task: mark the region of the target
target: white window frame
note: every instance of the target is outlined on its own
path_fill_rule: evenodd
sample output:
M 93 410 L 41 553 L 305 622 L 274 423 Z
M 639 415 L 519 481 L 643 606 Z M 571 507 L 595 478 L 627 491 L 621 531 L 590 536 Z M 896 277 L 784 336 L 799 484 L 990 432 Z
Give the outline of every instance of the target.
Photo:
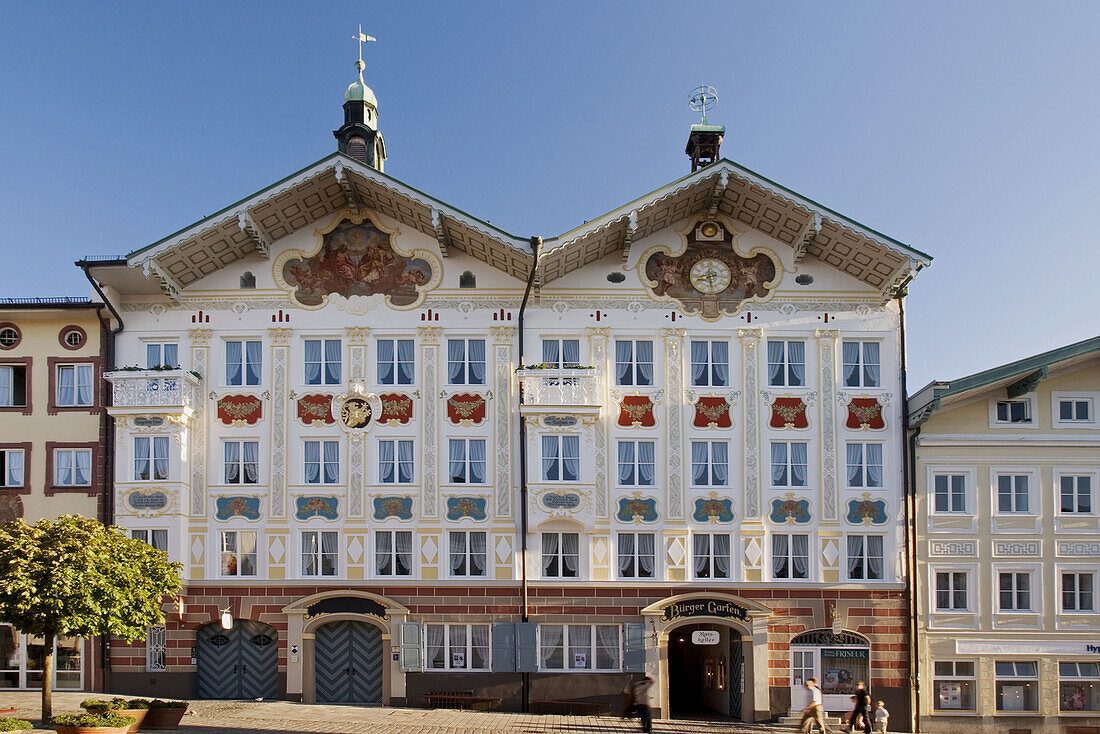
M 1040 660 L 994 660 L 994 712 L 998 715 L 1014 715 L 1035 716 L 1041 708 L 1043 699 L 1040 684 Z M 1007 682 L 1012 681 L 1029 682 L 1035 686 L 1035 697 L 1038 705 L 1033 709 L 1010 710 L 1001 708 L 999 703 L 998 684 L 1003 681 Z M 998 664 L 1011 663 L 1014 667 L 1020 663 L 1033 665 L 1036 672 L 1034 677 L 1015 674 L 1003 677 L 996 670 Z
M 374 538 L 371 542 L 372 551 L 371 555 L 372 567 L 372 577 L 384 579 L 414 578 L 416 574 L 416 535 L 412 530 L 397 528 L 383 528 L 373 532 Z M 408 561 L 408 573 L 398 573 L 398 555 L 396 539 L 398 533 L 408 533 L 410 538 L 410 551 Z M 378 547 L 379 538 L 384 534 L 388 534 L 390 543 L 389 557 L 391 572 L 387 574 L 379 571 L 377 563 L 379 554 Z
M 134 436 L 131 445 L 133 449 L 131 481 L 142 482 L 169 481 L 172 474 L 172 467 L 170 445 L 171 447 L 171 437 L 167 435 L 149 435 L 147 436 Z M 140 441 L 148 441 L 149 451 L 148 457 L 149 465 L 149 478 L 140 477 L 138 469 L 138 446 Z M 164 457 L 167 464 L 167 470 L 165 476 L 161 477 L 156 475 L 157 446 L 164 446 Z
M 153 547 L 168 553 L 170 538 L 168 528 L 131 528 L 129 531 L 130 539 L 139 540 Z M 158 537 L 157 533 L 162 535 L 158 536 L 163 538 L 163 547 L 158 547 L 156 541 Z
M 688 353 L 690 371 L 688 375 L 688 381 L 692 387 L 715 387 L 719 388 L 728 387 L 731 381 L 730 368 L 730 345 L 728 340 L 720 339 L 697 338 L 689 340 Z M 724 365 L 726 369 L 726 380 L 719 384 L 712 378 L 715 366 L 722 363 L 714 358 L 715 347 L 718 343 L 726 347 L 726 359 Z M 707 345 L 705 362 L 697 363 L 694 359 L 695 353 L 694 346 L 695 342 Z M 703 364 L 702 380 L 697 382 L 692 378 L 696 364 Z
M 883 341 L 878 339 L 851 339 L 841 339 L 841 349 L 840 358 L 841 372 L 838 384 L 844 388 L 867 389 L 877 389 L 883 387 L 883 355 L 885 351 Z M 854 384 L 848 384 L 845 373 L 847 363 L 844 360 L 844 345 L 849 343 L 858 344 L 858 363 L 852 363 L 857 365 L 858 382 Z M 871 363 L 866 353 L 868 344 L 874 344 L 878 346 L 878 358 L 877 367 L 879 372 L 876 384 L 868 384 L 866 369 Z
M 888 573 L 886 561 L 890 558 L 886 534 L 872 533 L 848 533 L 843 536 L 844 552 L 844 569 L 845 577 L 848 581 L 864 583 L 886 581 L 892 574 Z M 848 539 L 852 537 L 862 537 L 861 554 L 863 573 L 863 577 L 851 577 Z M 882 569 L 881 577 L 871 578 L 870 562 L 871 558 L 868 539 L 872 537 L 878 537 L 882 539 L 882 555 L 881 559 Z
M 1033 565 L 1029 566 L 1013 565 L 994 565 L 992 576 L 994 600 L 994 608 L 998 614 L 1038 614 L 1043 611 L 1041 567 Z M 1020 574 L 1028 578 L 1028 595 L 1029 609 L 1008 608 L 1001 607 L 1001 574 L 1013 574 L 1012 588 L 1008 591 L 1013 594 L 1013 605 L 1017 603 L 1020 590 L 1018 583 Z
M 584 569 L 581 563 L 586 554 L 581 542 L 584 536 L 577 531 L 561 530 L 546 530 L 540 532 L 538 550 L 539 567 L 540 577 L 546 579 L 584 579 Z M 563 541 L 565 535 L 573 535 L 577 537 L 577 548 L 575 570 L 572 574 L 568 574 L 565 562 L 565 558 L 574 554 L 565 554 Z M 544 537 L 550 535 L 557 536 L 557 551 L 551 554 L 546 554 Z M 552 556 L 556 562 L 557 573 L 549 574 L 546 569 L 546 560 L 548 556 Z
M 540 353 L 542 357 L 542 363 L 553 369 L 576 369 L 584 364 L 582 353 L 585 344 L 584 340 L 578 337 L 562 336 L 544 336 L 540 338 Z M 578 346 L 578 355 L 576 364 L 566 363 L 564 355 L 564 342 L 577 342 Z M 555 342 L 557 346 L 558 359 L 555 363 L 548 362 L 545 358 L 545 349 L 544 345 L 549 342 Z
M 657 459 L 657 442 L 651 440 L 629 439 L 631 440 L 617 439 L 616 444 L 616 465 L 617 469 L 615 477 L 617 486 L 624 487 L 650 487 L 655 486 L 657 479 L 656 471 Z M 653 463 L 641 462 L 639 447 L 643 443 L 653 444 Z M 630 463 L 622 461 L 622 455 L 619 446 L 623 444 L 632 444 L 633 459 Z M 641 466 L 651 466 L 652 481 L 646 482 L 642 481 Z M 623 465 L 630 464 L 632 481 L 621 481 Z
M 717 581 L 730 581 L 735 579 L 735 567 L 734 562 L 735 556 L 733 543 L 734 538 L 732 533 L 710 532 L 692 532 L 691 537 L 690 559 L 691 565 L 691 576 L 692 580 Z M 717 564 L 715 552 L 715 537 L 725 537 L 728 541 L 729 554 L 727 558 L 728 564 L 726 576 L 717 575 L 721 572 Z M 696 538 L 707 537 L 706 566 L 705 575 L 701 575 L 696 562 L 698 557 L 697 553 Z
M 772 533 L 768 545 L 769 553 L 768 558 L 771 572 L 769 579 L 793 582 L 809 581 L 815 578 L 811 561 L 814 554 L 810 552 L 811 533 L 787 533 Z M 796 536 L 802 536 L 806 538 L 807 553 L 805 558 L 806 562 L 805 576 L 795 576 L 794 561 L 795 557 L 792 539 Z M 781 537 L 786 539 L 787 550 L 784 556 L 787 564 L 787 576 L 776 575 L 774 562 L 776 557 L 775 547 L 776 539 Z
M 380 337 L 375 340 L 375 377 L 377 385 L 395 386 L 412 385 L 416 383 L 416 359 L 417 355 L 416 340 L 408 337 L 394 336 L 390 337 Z M 391 378 L 388 382 L 381 379 L 381 367 L 383 363 L 380 358 L 381 350 L 380 346 L 382 342 L 392 343 L 393 355 L 392 363 L 388 360 L 384 363 L 392 367 Z M 411 362 L 399 360 L 401 342 L 412 343 L 413 357 Z M 401 364 L 411 364 L 412 374 L 408 381 L 403 380 L 400 368 Z
M 486 385 L 489 377 L 489 353 L 485 338 L 479 337 L 449 337 L 447 341 L 446 366 L 447 385 L 460 385 L 481 386 Z M 470 358 L 470 342 L 482 342 L 484 361 L 482 361 L 482 379 L 474 383 L 471 367 L 474 363 Z M 454 362 L 450 361 L 450 346 L 451 342 L 463 342 L 463 354 L 460 362 Z M 452 381 L 451 374 L 451 367 L 453 363 L 462 365 L 458 378 L 462 381 Z
M 425 622 L 424 627 L 424 672 L 490 672 L 492 668 L 492 623 L 451 623 Z M 428 644 L 428 631 L 429 627 L 443 627 L 443 667 L 435 667 L 432 663 L 433 659 Z M 484 650 L 484 667 L 472 667 L 474 647 L 472 637 L 473 627 L 484 627 L 487 631 L 488 643 Z M 451 638 L 451 628 L 463 628 L 465 633 L 465 642 L 462 646 L 463 659 L 466 664 L 459 667 L 455 667 L 453 652 L 457 652 Z
M 310 336 L 302 338 L 302 384 L 311 387 L 329 387 L 343 384 L 345 351 L 343 341 L 340 337 L 328 336 Z M 319 382 L 309 382 L 306 355 L 306 343 L 315 341 L 320 343 Z M 332 363 L 327 361 L 327 343 L 333 341 L 340 342 L 340 358 L 338 362 Z M 338 369 L 337 379 L 330 382 L 327 367 L 331 364 L 336 364 Z
M 258 530 L 252 528 L 236 527 L 222 527 L 215 530 L 217 541 L 217 552 L 214 558 L 218 578 L 260 578 L 260 566 L 263 555 L 261 551 L 262 543 L 261 535 Z M 252 534 L 255 540 L 255 557 L 253 561 L 253 573 L 249 574 L 240 573 L 242 562 L 242 558 L 250 554 L 241 553 L 241 534 Z M 224 573 L 222 562 L 222 556 L 229 553 L 233 555 L 238 573 Z M 225 550 L 227 534 L 235 534 L 234 540 L 235 550 L 231 552 Z
M 573 483 L 580 482 L 584 464 L 581 460 L 581 447 L 583 442 L 579 434 L 542 434 L 539 441 L 540 453 L 539 475 L 542 482 L 554 482 Z M 563 439 L 567 437 L 574 438 L 576 442 L 577 452 L 577 476 L 570 479 L 565 478 L 565 457 L 564 452 L 566 443 Z M 550 478 L 545 462 L 547 458 L 545 454 L 547 438 L 556 439 L 557 447 L 557 457 L 552 457 L 556 464 L 558 477 Z
M 224 386 L 231 387 L 254 388 L 263 384 L 263 339 L 246 337 L 234 338 L 223 338 L 222 346 L 224 370 L 223 374 Z M 230 343 L 240 343 L 241 352 L 239 365 L 240 371 L 239 381 L 230 381 L 229 376 L 230 363 L 228 354 Z M 248 359 L 248 343 L 254 343 L 259 345 L 259 365 L 253 365 Z M 249 382 L 248 369 L 251 365 L 257 367 L 257 373 L 256 382 Z
M 1011 399 L 1005 398 L 990 398 L 989 403 L 989 428 L 1038 429 L 1037 396 L 1034 392 Z M 1015 422 L 1008 420 L 1002 421 L 998 419 L 998 403 L 1026 403 L 1029 420 Z
M 1100 427 L 1096 414 L 1097 405 L 1100 404 L 1100 392 L 1094 391 L 1051 391 L 1052 427 L 1056 429 L 1096 429 Z M 1061 417 L 1061 404 L 1065 400 L 1073 403 L 1082 402 L 1087 403 L 1088 418 L 1083 420 L 1075 419 L 1065 419 Z
M 621 672 L 623 666 L 623 631 L 622 624 L 580 624 L 558 623 L 538 623 L 538 663 L 540 672 L 595 673 Z M 597 668 L 598 659 L 597 652 L 599 635 L 597 627 L 618 627 L 618 665 L 614 667 Z M 562 667 L 550 667 L 545 664 L 544 645 L 544 630 L 548 627 L 561 627 Z M 571 629 L 588 627 L 588 644 L 585 652 L 587 664 L 583 667 L 575 667 L 575 653 L 580 644 L 573 644 L 571 640 Z
M 301 578 L 332 578 L 336 579 L 341 578 L 341 557 L 342 553 L 341 538 L 339 531 L 320 528 L 304 528 L 299 531 L 299 574 Z M 307 555 L 306 548 L 307 536 L 316 534 L 316 553 L 310 553 L 316 573 L 307 573 L 306 566 Z M 323 552 L 324 535 L 334 536 L 334 551 L 329 554 Z M 326 555 L 332 556 L 332 573 L 324 573 L 324 561 Z
M 1055 468 L 1053 472 L 1053 484 L 1055 495 L 1055 502 L 1056 514 L 1065 517 L 1094 517 L 1098 514 L 1097 501 L 1097 485 L 1100 478 L 1100 471 L 1092 468 L 1077 469 L 1067 468 Z M 1089 479 L 1089 494 L 1090 508 L 1088 512 L 1066 511 L 1062 510 L 1062 479 L 1070 477 L 1076 479 L 1085 478 Z M 1074 497 L 1078 497 L 1080 493 L 1080 486 L 1075 486 Z M 1075 485 L 1079 485 L 1079 481 L 1074 481 Z
M 334 438 L 319 437 L 302 440 L 302 484 L 310 486 L 336 486 L 341 484 L 341 479 L 343 474 L 341 456 L 341 440 Z M 318 443 L 318 464 L 319 470 L 317 482 L 308 481 L 307 465 L 313 462 L 307 462 L 306 451 L 306 445 L 311 443 Z M 337 469 L 335 481 L 326 481 L 326 474 L 325 470 L 327 462 L 325 460 L 325 446 L 329 443 L 335 443 L 337 447 L 336 465 Z
M 767 338 L 765 348 L 765 366 L 768 372 L 764 380 L 769 387 L 784 387 L 803 388 L 807 386 L 808 378 L 806 341 L 803 338 Z M 802 376 L 802 384 L 791 384 L 790 374 L 792 365 L 789 347 L 791 343 L 800 343 L 803 347 Z M 783 357 L 780 365 L 779 380 L 772 382 L 770 378 L 771 361 L 767 358 L 770 351 L 769 345 L 774 342 L 783 344 Z
M 488 471 L 489 467 L 488 454 L 489 443 L 487 438 L 474 436 L 458 438 L 452 437 L 448 439 L 447 470 L 447 484 L 469 484 L 481 486 L 489 483 Z M 451 442 L 464 442 L 464 451 L 462 463 L 465 479 L 456 481 L 451 471 L 451 446 Z M 471 457 L 470 444 L 474 441 L 480 441 L 484 446 L 483 454 L 485 458 L 479 462 L 475 462 Z M 472 468 L 476 464 L 481 464 L 482 481 L 476 483 L 470 479 L 473 475 Z
M 179 343 L 177 340 L 161 339 L 149 339 L 141 341 L 145 358 L 146 369 L 152 369 L 158 367 L 169 367 L 173 369 L 180 369 L 180 356 Z M 174 363 L 169 365 L 165 364 L 164 355 L 165 347 L 176 347 L 176 359 Z M 157 347 L 158 360 L 156 365 L 150 364 L 149 355 L 149 347 Z
M 1099 612 L 1098 605 L 1098 591 L 1097 587 L 1098 575 L 1096 566 L 1091 566 L 1076 564 L 1056 564 L 1055 573 L 1057 581 L 1058 609 L 1060 614 L 1077 615 L 1095 615 Z M 1084 610 L 1078 609 L 1066 609 L 1065 604 L 1065 575 L 1073 575 L 1077 577 L 1089 577 L 1091 581 L 1091 609 Z M 1076 589 L 1073 593 L 1080 601 L 1080 590 Z
M 886 484 L 886 469 L 887 465 L 886 446 L 885 442 L 871 441 L 845 441 L 845 486 L 850 489 L 883 489 Z M 849 478 L 851 465 L 848 459 L 848 446 L 857 445 L 861 447 L 860 452 L 859 475 L 861 484 L 852 484 Z M 868 447 L 877 446 L 879 450 L 880 463 L 878 465 L 880 477 L 880 484 L 870 484 L 869 467 L 876 466 L 869 461 L 869 454 Z
M 1040 478 L 1039 471 L 1033 467 L 991 467 L 990 471 L 991 483 L 991 499 L 993 514 L 997 516 L 1012 517 L 1033 517 L 1039 514 L 1040 504 L 1038 496 L 1038 488 L 1040 484 Z M 1027 480 L 1027 497 L 1028 507 L 1023 512 L 1017 509 L 1016 496 L 1016 479 L 1012 481 L 1012 509 L 1004 511 L 1000 510 L 1000 480 L 1001 476 L 1010 477 L 1026 476 Z
M 94 406 L 96 399 L 96 372 L 94 364 L 89 362 L 55 364 L 55 389 L 54 402 L 56 406 L 67 408 L 81 408 Z M 72 402 L 64 403 L 61 399 L 61 375 L 64 370 L 73 370 Z M 88 381 L 89 402 L 79 402 L 80 387 L 83 383 L 77 380 L 82 373 L 87 373 Z
M 378 439 L 376 446 L 378 458 L 377 464 L 378 480 L 379 485 L 404 485 L 415 484 L 417 480 L 416 471 L 416 457 L 415 440 L 411 438 L 393 437 Z M 393 443 L 392 480 L 384 480 L 381 444 L 388 443 Z M 411 459 L 405 463 L 400 460 L 400 443 L 406 443 L 411 445 Z M 401 465 L 407 465 L 409 478 L 404 482 L 401 478 Z
M 617 578 L 626 580 L 659 579 L 660 575 L 658 566 L 659 554 L 657 550 L 657 543 L 660 537 L 657 533 L 649 532 L 618 531 L 615 537 L 615 569 Z M 648 535 L 653 537 L 652 572 L 644 574 L 641 564 L 642 555 L 640 551 L 639 536 Z M 632 551 L 628 554 L 623 554 L 619 538 L 630 537 L 632 544 Z M 622 570 L 622 560 L 625 555 L 630 557 L 633 570 L 633 574 L 624 574 Z
M 931 467 L 928 476 L 928 504 L 929 514 L 943 516 L 969 516 L 974 514 L 974 470 L 959 470 L 943 467 Z M 938 488 L 940 476 L 946 478 L 948 509 L 942 511 L 938 506 Z M 962 477 L 962 490 L 963 510 L 952 509 L 953 499 L 955 495 L 953 479 Z
M 447 533 L 446 573 L 448 577 L 458 579 L 486 579 L 490 577 L 490 570 L 489 533 L 483 530 L 448 528 Z M 471 540 L 473 534 L 481 534 L 485 539 L 485 549 L 482 561 L 482 573 L 471 573 L 473 554 Z M 463 565 L 465 569 L 465 573 L 460 573 L 453 568 L 452 557 L 454 550 L 453 543 L 456 536 L 463 536 Z
M 769 441 L 769 482 L 771 487 L 779 489 L 803 489 L 809 486 L 809 441 Z M 806 447 L 807 462 L 803 465 L 805 477 L 805 481 L 798 485 L 795 481 L 792 445 L 800 444 Z M 775 472 L 774 445 L 784 445 L 785 459 L 783 464 L 786 481 L 778 484 L 774 480 Z
M 954 566 L 937 566 L 930 567 L 929 574 L 929 591 L 930 607 L 935 614 L 974 613 L 974 593 L 973 568 Z M 939 578 L 942 573 L 949 576 L 949 606 L 941 607 L 939 603 Z M 955 586 L 956 575 L 962 575 L 964 586 L 963 593 L 964 607 L 955 606 L 958 590 Z
M 932 672 L 933 686 L 933 715 L 952 715 L 956 712 L 976 712 L 978 707 L 978 693 L 977 678 L 978 662 L 974 660 L 933 660 Z M 972 707 L 946 708 L 939 706 L 939 698 L 937 693 L 941 682 L 945 683 L 960 682 L 969 684 Z M 950 664 L 952 668 L 951 673 L 938 674 L 935 666 Z M 971 674 L 962 674 L 958 672 L 958 663 L 971 665 Z
M 65 447 L 54 448 L 53 461 L 54 476 L 52 480 L 55 487 L 92 487 L 92 472 L 94 471 L 92 450 L 87 448 Z M 78 453 L 88 455 L 88 481 L 81 483 L 76 483 L 76 457 Z M 61 471 L 62 467 L 61 454 L 70 454 L 69 464 L 72 481 L 62 481 Z
M 222 439 L 222 484 L 230 486 L 260 485 L 260 440 L 255 438 Z M 253 462 L 246 462 L 244 456 L 244 447 L 246 443 L 256 444 L 256 482 L 247 481 L 245 469 L 246 465 Z M 226 448 L 228 444 L 238 444 L 237 454 L 238 458 L 236 464 L 238 480 L 234 482 L 229 482 L 227 471 L 231 463 L 226 459 Z
M 730 442 L 726 440 L 693 440 L 689 443 L 691 454 L 689 459 L 692 487 L 730 487 Z M 695 474 L 694 448 L 695 444 L 705 444 L 707 448 L 706 469 L 704 473 L 703 482 L 696 483 Z M 724 482 L 718 482 L 715 477 L 714 467 L 722 464 L 715 461 L 714 444 L 724 444 L 726 451 L 726 478 Z
M 614 385 L 621 387 L 652 387 L 658 383 L 658 377 L 656 371 L 656 356 L 654 340 L 650 338 L 638 337 L 623 337 L 614 339 L 615 345 L 619 342 L 629 342 L 631 346 L 631 353 L 629 361 L 620 363 L 617 357 L 617 346 L 614 347 L 615 351 L 613 355 L 614 361 Z M 638 342 L 649 343 L 651 347 L 652 361 L 648 362 L 650 366 L 651 379 L 643 384 L 639 382 L 641 374 L 639 365 L 648 363 L 637 360 L 637 346 Z M 620 381 L 619 370 L 619 364 L 628 364 L 626 375 L 630 381 Z

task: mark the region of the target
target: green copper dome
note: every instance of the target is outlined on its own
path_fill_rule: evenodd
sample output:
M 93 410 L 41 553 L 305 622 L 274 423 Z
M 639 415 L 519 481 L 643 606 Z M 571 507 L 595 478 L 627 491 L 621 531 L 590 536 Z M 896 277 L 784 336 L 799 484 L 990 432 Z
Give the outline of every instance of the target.
M 371 88 L 366 85 L 363 79 L 363 71 L 365 65 L 361 60 L 356 63 L 358 71 L 358 79 L 349 86 L 345 93 L 345 100 L 365 103 L 377 108 L 377 100 Z

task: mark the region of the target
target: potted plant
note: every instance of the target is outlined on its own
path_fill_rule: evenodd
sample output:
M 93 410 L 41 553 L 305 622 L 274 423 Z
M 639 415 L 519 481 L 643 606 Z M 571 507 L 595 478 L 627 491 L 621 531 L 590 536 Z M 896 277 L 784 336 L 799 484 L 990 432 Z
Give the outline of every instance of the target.
M 8 717 L 0 717 L 0 732 L 27 730 L 34 728 L 31 722 L 26 720 Z
M 148 701 L 141 699 L 128 700 L 118 697 L 109 700 L 103 699 L 88 699 L 82 702 L 81 706 L 90 714 L 103 714 L 109 712 L 123 716 L 133 720 L 127 731 L 132 732 L 137 732 L 148 712 L 150 706 Z
M 171 730 L 177 729 L 188 708 L 188 703 L 184 701 L 167 701 L 156 699 L 149 702 L 149 711 L 142 725 L 144 729 Z
M 118 714 L 112 711 L 107 711 L 99 714 L 90 713 L 61 715 L 53 718 L 50 725 L 58 734 L 125 734 L 133 723 L 133 719 Z

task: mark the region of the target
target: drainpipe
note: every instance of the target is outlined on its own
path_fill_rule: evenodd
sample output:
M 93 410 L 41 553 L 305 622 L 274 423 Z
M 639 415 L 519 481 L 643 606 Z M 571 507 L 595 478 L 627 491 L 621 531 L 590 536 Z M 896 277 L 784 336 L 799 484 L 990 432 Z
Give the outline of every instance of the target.
M 916 437 L 919 433 L 919 426 L 909 437 L 909 404 L 907 388 L 907 357 L 904 300 L 905 291 L 902 290 L 897 297 L 899 312 L 901 351 L 901 389 L 903 402 L 902 421 L 902 448 L 903 464 L 906 468 L 905 491 L 906 529 L 906 557 L 909 628 L 909 643 L 908 668 L 910 683 L 910 716 L 912 732 L 919 732 L 919 693 L 920 685 L 919 676 L 917 635 L 918 631 L 917 614 L 917 592 L 915 495 L 916 487 L 915 446 Z
M 527 445 L 526 422 L 520 413 L 520 432 L 519 439 L 520 461 L 520 505 L 521 523 L 520 534 L 521 546 L 522 622 L 529 622 L 529 587 L 527 566 L 528 532 Z M 524 315 L 537 271 L 538 263 L 543 242 L 541 237 L 531 237 L 530 244 L 534 257 L 518 315 L 518 366 L 522 369 L 524 362 Z M 529 710 L 530 680 L 528 672 L 521 672 L 522 710 L 525 714 Z M 522 387 L 519 392 L 519 405 L 524 404 Z

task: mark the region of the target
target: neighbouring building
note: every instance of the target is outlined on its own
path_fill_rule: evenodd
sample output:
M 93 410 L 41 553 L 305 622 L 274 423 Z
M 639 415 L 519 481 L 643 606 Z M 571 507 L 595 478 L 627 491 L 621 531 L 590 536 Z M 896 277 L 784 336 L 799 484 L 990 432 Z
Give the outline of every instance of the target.
M 1100 559 L 1100 512 L 1097 493 L 1100 457 L 1100 338 L 1093 338 L 959 379 L 929 384 L 910 399 L 910 423 L 914 461 L 918 571 L 914 580 L 919 666 L 921 732 L 1040 732 L 1098 731 L 1100 718 L 1100 622 L 1096 585 Z
M 102 375 L 108 337 L 105 306 L 85 298 L 0 298 L 0 524 L 23 517 L 28 523 L 72 513 L 105 520 L 108 511 L 109 459 L 104 450 L 108 443 L 108 420 Z M 0 621 L 0 689 L 41 688 L 45 650 L 42 639 L 27 635 Z M 56 667 L 53 685 L 56 690 L 94 690 L 102 687 L 102 641 L 60 637 L 56 642 Z
M 931 258 L 718 156 L 723 127 L 694 125 L 688 141 L 693 172 L 556 238 L 518 238 L 383 173 L 376 100 L 361 75 L 347 91 L 336 153 L 125 258 L 82 263 L 121 317 L 112 371 L 116 521 L 185 564 L 186 584 L 164 627 L 151 629 L 146 644 L 112 645 L 112 687 L 134 693 L 426 705 L 434 692 L 459 691 L 531 710 L 614 706 L 628 681 L 647 671 L 664 715 L 708 711 L 752 722 L 801 708 L 804 678 L 821 678 L 830 710 L 845 709 L 856 680 L 866 679 L 900 719 L 909 711 L 901 303 L 905 287 Z

